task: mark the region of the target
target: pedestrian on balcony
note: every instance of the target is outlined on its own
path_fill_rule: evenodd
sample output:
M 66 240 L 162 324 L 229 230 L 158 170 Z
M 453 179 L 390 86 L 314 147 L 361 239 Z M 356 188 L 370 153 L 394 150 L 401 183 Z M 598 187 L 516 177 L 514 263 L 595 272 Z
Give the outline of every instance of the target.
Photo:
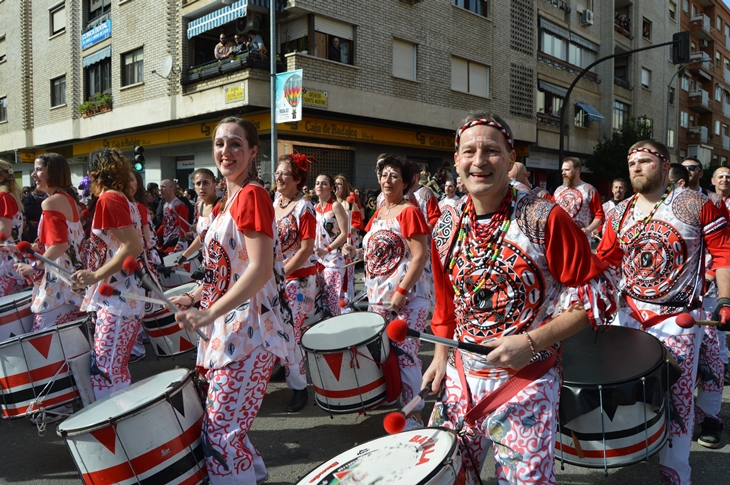
M 232 50 L 232 55 L 237 56 L 242 55 L 246 53 L 248 49 L 243 35 L 238 33 L 234 35 L 234 42 Z
M 221 33 L 219 37 L 219 43 L 215 46 L 214 55 L 217 60 L 221 60 L 229 58 L 233 50 L 234 46 L 232 42 L 228 41 L 227 37 L 225 33 Z
M 328 52 L 328 59 L 332 61 L 341 62 L 341 58 L 340 39 L 337 37 L 332 37 L 329 47 Z
M 252 57 L 264 59 L 267 51 L 263 40 L 261 36 L 253 30 L 247 32 L 248 40 L 249 38 L 248 44 L 249 52 Z

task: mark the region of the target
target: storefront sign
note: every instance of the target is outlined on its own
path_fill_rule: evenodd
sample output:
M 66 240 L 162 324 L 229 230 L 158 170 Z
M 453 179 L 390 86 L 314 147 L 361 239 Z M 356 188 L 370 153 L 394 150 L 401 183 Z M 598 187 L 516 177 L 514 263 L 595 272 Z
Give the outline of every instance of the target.
M 194 169 L 195 167 L 195 162 L 194 158 L 189 160 L 179 161 L 176 162 L 176 166 L 177 170 L 183 170 Z
M 236 103 L 245 101 L 245 84 L 241 83 L 240 85 L 236 85 L 228 86 L 224 88 L 225 98 L 225 104 Z
M 106 39 L 111 37 L 111 19 L 107 19 L 106 21 L 81 34 L 81 48 L 84 50 Z
M 556 155 L 545 153 L 537 153 L 533 152 L 526 160 L 525 167 L 531 168 L 535 168 L 551 170 L 560 170 L 560 166 L 558 162 L 558 156 Z
M 328 95 L 327 91 L 309 89 L 304 87 L 303 92 L 303 106 L 308 107 L 322 109 L 328 109 Z

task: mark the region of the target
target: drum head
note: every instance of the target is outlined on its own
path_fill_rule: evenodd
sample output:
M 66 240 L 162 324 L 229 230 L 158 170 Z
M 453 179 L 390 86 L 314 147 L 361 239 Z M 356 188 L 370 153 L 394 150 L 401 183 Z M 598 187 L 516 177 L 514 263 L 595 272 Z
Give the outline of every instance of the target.
M 176 296 L 180 296 L 184 293 L 189 292 L 193 292 L 199 285 L 196 283 L 189 283 L 173 288 L 164 292 L 165 296 L 169 297 Z
M 591 386 L 618 384 L 639 378 L 662 363 L 665 353 L 662 343 L 652 335 L 636 329 L 616 326 L 600 326 L 598 332 L 589 327 L 563 341 L 563 357 L 564 385 Z
M 0 298 L 0 311 L 2 311 L 4 307 L 8 306 L 12 307 L 15 306 L 15 303 L 24 299 L 32 296 L 32 290 L 29 290 L 6 296 Z
M 383 332 L 385 325 L 385 320 L 380 314 L 369 312 L 355 312 L 330 318 L 314 325 L 302 335 L 301 344 L 303 348 L 316 352 L 326 352 L 342 350 L 368 342 Z
M 396 484 L 420 485 L 429 483 L 443 468 L 454 454 L 456 443 L 456 435 L 451 431 L 441 428 L 422 428 L 380 438 L 360 445 L 343 453 L 319 466 L 302 479 L 298 484 L 317 485 L 328 485 L 334 483 L 362 483 L 383 485 Z
M 115 392 L 107 397 L 95 402 L 62 422 L 58 427 L 58 432 L 62 434 L 68 433 L 87 432 L 98 426 L 107 426 L 111 423 L 119 421 L 123 418 L 130 415 L 154 402 L 164 397 L 166 392 L 179 387 L 186 379 L 191 372 L 186 369 L 180 368 L 167 371 L 132 384 L 125 388 Z

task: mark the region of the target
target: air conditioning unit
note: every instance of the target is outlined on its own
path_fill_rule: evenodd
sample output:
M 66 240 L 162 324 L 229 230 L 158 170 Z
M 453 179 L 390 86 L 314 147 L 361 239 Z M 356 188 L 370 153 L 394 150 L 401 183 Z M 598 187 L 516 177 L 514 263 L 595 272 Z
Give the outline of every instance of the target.
M 249 11 L 246 16 L 236 19 L 236 33 L 243 34 L 251 30 L 258 30 L 259 26 L 259 17 L 258 13 Z
M 707 48 L 709 44 L 709 42 L 708 41 L 703 39 L 704 40 L 700 40 L 700 47 L 703 48 Z
M 594 15 L 593 11 L 586 9 L 581 13 L 581 24 L 584 25 L 593 25 L 594 23 Z

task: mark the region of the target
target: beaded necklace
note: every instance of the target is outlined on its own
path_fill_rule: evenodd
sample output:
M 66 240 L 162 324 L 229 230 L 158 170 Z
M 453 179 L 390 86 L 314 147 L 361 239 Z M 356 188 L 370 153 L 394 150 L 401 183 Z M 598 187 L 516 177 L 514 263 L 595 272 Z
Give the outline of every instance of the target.
M 669 184 L 660 199 L 654 206 L 648 215 L 636 224 L 636 230 L 629 239 L 628 243 L 635 241 L 640 235 L 642 231 L 651 220 L 660 206 L 666 199 L 673 189 L 673 184 Z M 634 195 L 634 196 L 626 214 L 632 214 L 638 199 L 638 194 Z M 624 220 L 622 220 L 619 225 L 617 234 L 620 234 Z
M 509 187 L 508 191 L 501 203 L 498 210 L 487 224 L 482 224 L 478 222 L 472 199 L 469 198 L 459 222 L 459 231 L 456 244 L 449 264 L 449 268 L 455 295 L 469 298 L 476 294 L 486 283 L 487 278 L 490 274 L 500 253 L 502 243 L 510 226 L 510 214 L 514 214 L 517 198 L 517 190 L 513 187 Z M 482 276 L 478 283 L 472 286 L 471 292 L 466 288 L 466 280 L 460 289 L 451 273 L 456 262 L 456 257 L 462 249 L 465 249 L 467 259 L 471 261 L 476 257 L 471 248 L 482 247 L 486 244 L 486 254 L 482 259 L 478 269 L 482 269 Z

